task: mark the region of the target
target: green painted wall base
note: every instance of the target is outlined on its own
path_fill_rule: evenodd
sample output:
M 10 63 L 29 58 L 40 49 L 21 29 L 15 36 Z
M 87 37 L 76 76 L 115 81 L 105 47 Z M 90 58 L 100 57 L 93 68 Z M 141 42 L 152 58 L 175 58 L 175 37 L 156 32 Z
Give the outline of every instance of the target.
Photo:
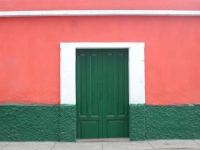
M 46 105 L 0 105 L 0 141 L 65 141 L 72 142 L 76 140 L 76 109 L 75 105 L 52 105 L 54 106 Z
M 155 106 L 139 105 L 135 105 L 131 104 L 130 107 L 130 140 L 135 141 L 135 140 L 156 139 L 200 139 L 200 105 L 188 106 L 189 105 L 179 106 Z
M 76 141 L 76 109 L 75 105 L 52 105 L 54 106 L 46 105 L 0 105 L 0 141 L 63 141 L 72 142 Z M 131 141 L 151 139 L 200 139 L 200 105 L 188 106 L 189 105 L 181 106 L 158 106 L 136 105 L 130 104 L 130 112 L 129 135 Z
M 145 138 L 145 106 L 143 105 L 130 105 L 130 109 L 129 110 L 130 113 L 129 118 L 130 116 L 129 123 L 130 121 L 129 126 L 129 136 L 131 141 L 136 140 L 144 140 Z

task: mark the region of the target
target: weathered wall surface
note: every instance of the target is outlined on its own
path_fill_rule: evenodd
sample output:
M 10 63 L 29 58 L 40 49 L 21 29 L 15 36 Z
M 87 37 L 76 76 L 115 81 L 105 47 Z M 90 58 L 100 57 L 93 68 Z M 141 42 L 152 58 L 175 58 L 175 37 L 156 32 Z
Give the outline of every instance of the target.
M 135 105 L 130 105 L 130 135 L 130 140 L 135 140 L 156 139 L 199 139 L 200 137 L 200 105 L 188 106 L 189 105 L 175 106 L 167 106 Z
M 0 105 L 0 129 L 1 127 L 0 134 L 0 141 L 66 141 L 70 142 L 76 140 L 76 109 L 74 105 L 55 105 L 51 106 L 47 105 Z
M 196 17 L 120 17 L 41 17 L 19 18 L 0 18 L 0 39 L 1 43 L 0 48 L 1 52 L 0 59 L 0 94 L 0 103 L 46 104 L 60 104 L 60 52 L 59 43 L 64 42 L 145 42 L 145 78 L 146 104 L 159 105 L 200 104 L 200 76 L 200 53 L 199 49 L 200 45 L 200 19 Z
M 60 105 L 60 71 L 60 42 L 145 42 L 145 89 L 146 105 L 130 105 L 130 116 L 129 132 L 130 140 L 159 139 L 180 138 L 178 139 L 200 138 L 199 127 L 200 109 L 199 105 L 190 106 L 187 104 L 200 104 L 200 41 L 200 21 L 199 17 L 174 17 L 116 16 L 83 17 L 44 17 L 0 18 L 0 121 L 0 141 L 75 141 L 76 137 L 76 106 Z M 181 2 L 176 0 L 124 0 L 123 2 L 114 0 L 107 1 L 107 0 L 96 1 L 92 0 L 77 0 L 75 4 L 73 0 L 49 0 L 48 3 L 44 0 L 16 0 L 14 1 L 0 0 L 0 11 L 29 10 L 135 10 L 200 10 L 200 4 L 199 0 L 182 0 Z

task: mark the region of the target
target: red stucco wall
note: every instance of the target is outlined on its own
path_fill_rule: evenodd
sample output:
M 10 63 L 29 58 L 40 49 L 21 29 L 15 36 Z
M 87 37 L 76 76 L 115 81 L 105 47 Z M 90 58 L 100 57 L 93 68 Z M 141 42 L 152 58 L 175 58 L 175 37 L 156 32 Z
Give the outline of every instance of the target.
M 182 10 L 180 9 L 187 10 L 199 10 L 200 8 L 200 4 L 199 0 L 180 0 L 182 1 L 176 0 L 122 0 L 75 0 L 77 1 L 71 0 L 20 0 L 15 0 L 11 1 L 5 0 L 0 0 L 0 10 L 40 10 L 59 9 L 57 10 L 63 9 L 67 9 L 71 10 L 76 9 L 124 9 L 156 9 L 158 10 L 163 9 Z
M 145 62 L 146 104 L 160 104 L 164 105 L 181 104 L 200 104 L 200 30 L 200 21 L 199 17 L 123 17 L 43 17 L 21 18 L 0 18 L 0 103 L 25 103 L 30 104 L 34 103 L 43 104 L 59 104 L 60 98 L 60 76 L 59 72 L 60 58 L 59 42 L 144 42 L 145 42 Z

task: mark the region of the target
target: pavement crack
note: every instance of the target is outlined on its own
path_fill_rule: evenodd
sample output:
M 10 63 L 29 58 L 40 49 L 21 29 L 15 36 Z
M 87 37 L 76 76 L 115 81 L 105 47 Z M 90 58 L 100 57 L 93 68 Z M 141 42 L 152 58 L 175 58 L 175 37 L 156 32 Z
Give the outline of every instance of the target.
M 194 140 L 193 140 L 196 144 L 200 145 L 199 143 Z
M 147 141 L 152 148 L 155 149 L 151 144 L 149 141 Z
M 10 142 L 8 142 L 5 146 L 0 149 L 2 150 L 6 147 L 7 147 Z
M 56 143 L 57 142 L 55 142 L 51 149 L 52 150 L 53 150 L 54 146 L 55 148 Z

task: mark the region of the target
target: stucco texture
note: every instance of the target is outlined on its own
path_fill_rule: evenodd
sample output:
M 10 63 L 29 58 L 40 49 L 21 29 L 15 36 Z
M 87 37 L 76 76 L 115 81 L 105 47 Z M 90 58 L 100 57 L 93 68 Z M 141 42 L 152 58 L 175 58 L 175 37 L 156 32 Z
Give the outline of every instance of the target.
M 200 105 L 196 105 L 188 106 L 190 105 L 174 106 L 160 106 L 132 105 L 131 103 L 130 108 L 130 140 L 135 140 L 156 139 L 199 139 L 200 137 Z
M 48 105 L 60 104 L 60 42 L 145 42 L 145 48 L 145 101 L 147 105 L 172 105 L 195 104 L 200 104 L 200 80 L 199 76 L 200 72 L 200 53 L 199 49 L 200 45 L 200 19 L 197 17 L 163 17 L 119 16 L 106 16 L 98 17 L 94 16 L 92 17 L 34 17 L 4 18 L 0 18 L 0 40 L 1 42 L 0 47 L 1 51 L 0 60 L 0 75 L 0 104 L 50 104 Z
M 178 9 L 179 10 L 183 9 L 188 10 L 199 10 L 200 6 L 199 4 L 200 4 L 199 0 L 191 0 L 193 1 L 187 0 L 182 0 L 181 3 L 179 1 L 175 0 L 158 0 L 160 1 L 154 0 L 123 0 L 123 4 L 121 0 L 103 0 L 99 1 L 89 0 L 77 0 L 75 4 L 73 0 L 61 0 L 57 1 L 53 0 L 48 0 L 48 4 L 45 0 L 28 0 L 30 1 L 24 0 L 14 0 L 16 1 L 1 0 L 0 3 L 0 10 L 77 10 L 75 9 L 82 10 L 103 10 L 107 9 L 114 10 L 118 9 L 125 10 L 140 9 L 138 10 L 147 9 L 153 9 L 158 10 L 165 9 L 174 10 Z
M 52 105 L 54 106 L 46 105 L 0 105 L 0 141 L 75 141 L 76 137 L 76 131 L 75 133 L 76 125 L 75 118 L 76 110 L 74 105 Z
M 145 138 L 145 109 L 144 105 L 130 105 L 130 116 L 129 114 L 130 119 L 128 120 L 130 120 L 129 127 L 129 132 L 130 140 L 144 140 Z

